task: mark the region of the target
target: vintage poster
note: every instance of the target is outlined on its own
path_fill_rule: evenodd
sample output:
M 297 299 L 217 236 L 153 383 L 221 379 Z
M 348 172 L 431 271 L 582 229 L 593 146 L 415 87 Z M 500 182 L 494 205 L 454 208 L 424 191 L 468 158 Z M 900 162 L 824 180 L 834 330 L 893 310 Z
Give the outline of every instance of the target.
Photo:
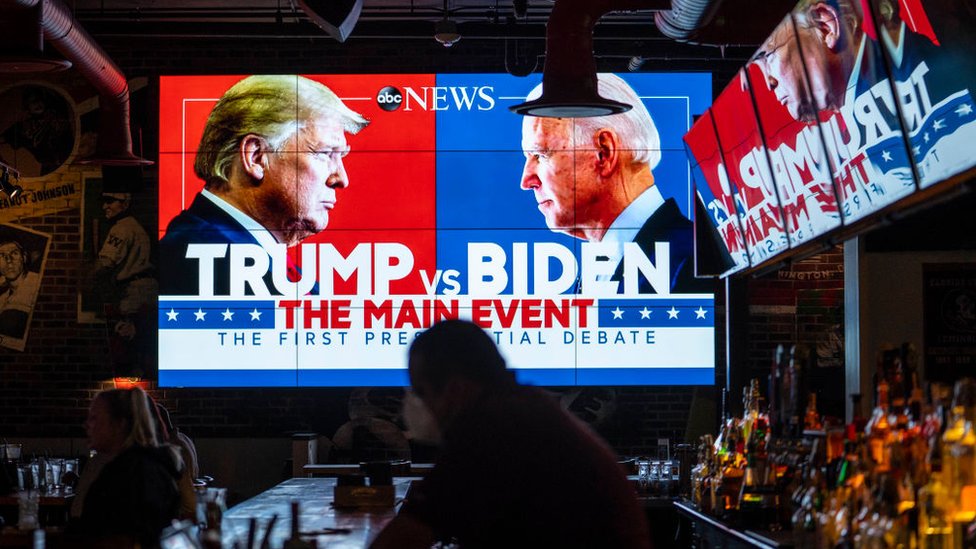
M 49 235 L 22 227 L 8 224 L 0 224 L 0 286 L 0 346 L 20 351 L 25 350 L 34 309 L 43 277 L 47 254 L 51 239 Z
M 537 92 L 540 77 L 519 78 L 495 74 L 162 77 L 160 82 L 159 355 L 160 385 L 406 385 L 406 351 L 415 334 L 442 318 L 471 318 L 492 335 L 521 381 L 549 385 L 640 384 L 710 384 L 714 382 L 714 300 L 712 282 L 693 278 L 691 171 L 680 139 L 711 101 L 709 74 L 600 74 L 601 89 L 636 106 L 628 113 L 592 120 L 523 118 L 507 109 Z M 283 111 L 266 98 L 284 99 L 291 118 L 249 131 L 220 132 L 256 110 Z
M 960 264 L 923 264 L 924 365 L 926 378 L 933 381 L 953 382 L 963 376 L 972 374 L 976 365 L 976 263 Z

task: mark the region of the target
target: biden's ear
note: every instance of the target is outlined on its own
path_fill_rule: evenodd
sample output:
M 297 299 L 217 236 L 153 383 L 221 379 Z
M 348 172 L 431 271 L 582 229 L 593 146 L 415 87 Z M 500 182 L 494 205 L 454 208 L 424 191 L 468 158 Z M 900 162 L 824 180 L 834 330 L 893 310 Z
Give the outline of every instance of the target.
M 597 150 L 597 165 L 600 176 L 608 177 L 616 171 L 620 160 L 619 139 L 615 131 L 608 128 L 602 128 L 595 133 L 595 143 Z
M 254 184 L 260 184 L 264 177 L 267 166 L 268 154 L 270 151 L 266 140 L 259 136 L 252 134 L 248 134 L 241 141 L 239 148 L 239 153 L 243 170 L 251 179 Z

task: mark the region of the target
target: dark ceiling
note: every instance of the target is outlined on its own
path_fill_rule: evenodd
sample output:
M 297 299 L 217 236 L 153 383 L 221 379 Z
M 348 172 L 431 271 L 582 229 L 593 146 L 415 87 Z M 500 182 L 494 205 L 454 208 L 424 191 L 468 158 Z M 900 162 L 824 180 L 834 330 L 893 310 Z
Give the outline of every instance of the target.
M 296 0 L 67 0 L 79 20 L 94 37 L 252 37 L 329 38 L 309 18 Z M 493 39 L 516 38 L 544 40 L 545 26 L 555 2 L 546 0 L 364 0 L 361 15 L 348 40 L 379 39 L 407 40 L 431 40 L 438 21 L 447 18 L 455 22 L 464 39 Z M 764 0 L 759 9 L 753 0 L 707 0 L 716 10 L 708 24 L 698 31 L 692 41 L 725 48 L 753 48 L 763 39 L 790 8 L 794 1 Z M 594 31 L 595 41 L 643 41 L 653 44 L 667 39 L 654 24 L 654 10 L 613 11 L 601 17 Z M 668 56 L 681 53 L 670 44 L 662 47 Z M 668 6 L 671 0 L 662 0 Z

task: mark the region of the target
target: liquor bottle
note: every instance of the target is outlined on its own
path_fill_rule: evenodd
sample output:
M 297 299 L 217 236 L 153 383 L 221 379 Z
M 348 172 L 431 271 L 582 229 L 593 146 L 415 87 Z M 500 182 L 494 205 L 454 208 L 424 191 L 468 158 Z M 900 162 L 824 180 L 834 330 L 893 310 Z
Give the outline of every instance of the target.
M 957 530 L 976 516 L 976 482 L 973 459 L 976 454 L 976 435 L 973 431 L 976 412 L 976 383 L 971 379 L 963 379 L 956 383 L 951 414 L 942 438 L 943 477 L 954 507 L 953 522 Z
M 953 530 L 953 510 L 946 485 L 942 481 L 941 462 L 932 463 L 929 482 L 918 491 L 918 537 L 920 549 L 954 549 Z
M 867 418 L 863 415 L 862 402 L 862 394 L 858 393 L 851 393 L 850 396 L 852 407 L 852 419 L 850 427 L 856 432 L 863 432 L 867 422 Z
M 788 370 L 789 385 L 786 391 L 786 397 L 787 403 L 785 407 L 787 411 L 787 431 L 789 437 L 799 438 L 802 434 L 801 404 L 800 400 L 803 393 L 803 377 L 804 363 L 808 355 L 805 346 L 794 345 L 791 349 Z
M 876 473 L 887 473 L 890 469 L 890 457 L 889 436 L 891 429 L 888 413 L 888 385 L 884 377 L 879 377 L 877 387 L 876 406 L 865 428 L 868 438 L 868 454 L 874 464 Z
M 816 397 L 816 393 L 812 392 L 808 395 L 807 405 L 804 417 L 804 430 L 819 431 L 823 428 L 817 408 Z
M 780 389 L 782 381 L 783 360 L 785 353 L 784 345 L 780 344 L 775 350 L 771 367 L 768 379 L 768 404 L 767 413 L 769 417 L 771 434 L 774 438 L 779 438 L 782 434 L 783 419 L 781 417 L 782 405 L 780 401 Z
M 923 423 L 925 419 L 923 412 L 923 407 L 925 398 L 923 390 L 919 382 L 918 373 L 913 371 L 911 374 L 911 388 L 909 394 L 908 404 L 912 419 L 917 423 Z
M 976 381 L 967 378 L 959 381 L 956 386 L 963 408 L 964 419 L 962 436 L 953 446 L 950 450 L 956 469 L 957 480 L 959 487 L 959 505 L 956 512 L 956 522 L 967 524 L 976 520 Z
M 771 476 L 772 466 L 769 461 L 768 446 L 768 423 L 766 417 L 761 415 L 757 418 L 755 426 L 748 443 L 746 454 L 747 462 L 739 495 L 739 508 L 743 522 L 753 527 L 759 527 L 765 529 L 778 522 L 776 510 L 779 503 L 779 499 L 775 484 L 775 476 Z
M 707 434 L 701 437 L 700 442 L 698 456 L 698 462 L 691 472 L 692 498 L 692 502 L 704 512 L 711 513 L 710 500 L 706 491 L 707 487 L 707 480 L 711 473 L 711 468 L 713 441 L 711 435 Z
M 743 387 L 743 416 L 742 429 L 744 438 L 743 443 L 748 444 L 759 417 L 760 411 L 760 403 L 759 380 L 753 377 L 748 388 Z

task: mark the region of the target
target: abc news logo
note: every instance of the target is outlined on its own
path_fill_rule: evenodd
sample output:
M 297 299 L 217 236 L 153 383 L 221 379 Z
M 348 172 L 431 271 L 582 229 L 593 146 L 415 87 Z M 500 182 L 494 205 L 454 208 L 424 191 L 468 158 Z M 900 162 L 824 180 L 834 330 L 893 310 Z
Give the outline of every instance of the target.
M 417 89 L 406 86 L 402 90 L 394 86 L 385 86 L 379 90 L 376 96 L 376 101 L 379 107 L 386 111 L 396 111 L 402 107 L 404 111 L 422 110 L 427 111 L 445 111 L 449 110 L 468 111 L 490 111 L 495 107 L 494 88 L 490 86 L 424 86 Z
M 386 111 L 393 111 L 399 109 L 403 101 L 403 95 L 400 90 L 393 86 L 386 86 L 377 93 L 376 100 L 380 108 Z

